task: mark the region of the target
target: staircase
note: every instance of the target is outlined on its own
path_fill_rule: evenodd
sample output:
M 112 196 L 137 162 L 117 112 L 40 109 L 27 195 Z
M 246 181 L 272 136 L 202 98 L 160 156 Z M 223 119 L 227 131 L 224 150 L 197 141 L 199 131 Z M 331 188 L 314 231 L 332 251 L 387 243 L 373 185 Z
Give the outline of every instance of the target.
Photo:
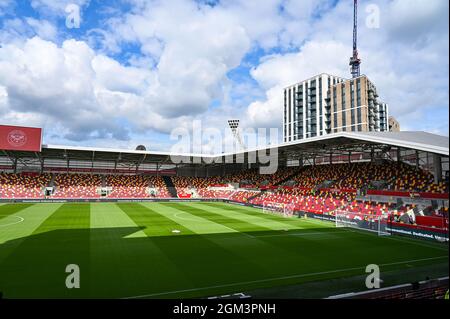
M 318 190 L 326 188 L 331 188 L 334 183 L 335 185 L 335 180 L 327 180 L 323 182 L 316 186 L 314 189 Z
M 162 177 L 169 192 L 171 196 L 171 197 L 175 198 L 179 197 L 177 195 L 177 192 L 174 184 L 170 176 L 162 176 Z
M 298 175 L 306 169 L 307 168 L 303 167 L 297 170 L 294 170 L 294 172 L 285 178 L 281 180 L 274 184 L 274 186 L 278 186 L 290 180 L 294 177 Z
M 54 173 L 50 174 L 52 175 L 51 179 L 48 185 L 46 186 L 49 187 L 54 187 L 55 185 L 54 183 L 56 175 Z

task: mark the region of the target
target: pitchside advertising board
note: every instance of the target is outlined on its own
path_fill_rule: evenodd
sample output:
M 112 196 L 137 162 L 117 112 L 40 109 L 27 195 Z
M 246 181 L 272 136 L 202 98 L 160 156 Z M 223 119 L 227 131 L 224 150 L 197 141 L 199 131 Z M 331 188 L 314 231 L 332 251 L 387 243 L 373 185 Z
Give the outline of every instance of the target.
M 40 128 L 23 127 L 13 126 L 0 125 L 0 150 L 25 151 L 40 152 L 42 144 L 42 129 Z

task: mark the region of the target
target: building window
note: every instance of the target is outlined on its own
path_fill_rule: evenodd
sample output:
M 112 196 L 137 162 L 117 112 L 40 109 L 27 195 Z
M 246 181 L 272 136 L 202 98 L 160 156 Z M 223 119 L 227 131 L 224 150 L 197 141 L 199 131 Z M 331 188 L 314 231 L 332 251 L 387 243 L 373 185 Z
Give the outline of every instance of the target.
M 344 85 L 342 85 L 341 99 L 342 105 L 342 110 L 345 110 L 346 108 L 346 94 Z
M 358 124 L 362 123 L 361 107 L 358 107 L 357 110 L 357 122 Z
M 288 94 L 288 99 L 289 111 L 288 109 L 289 115 L 288 113 L 289 122 L 291 122 L 292 121 L 291 112 L 292 114 L 291 109 L 292 104 L 291 97 L 291 89 L 289 89 Z
M 336 90 L 334 87 L 333 92 L 333 112 L 335 112 L 336 114 L 337 110 L 337 106 L 336 101 L 337 103 L 336 99 L 337 101 L 336 94 Z

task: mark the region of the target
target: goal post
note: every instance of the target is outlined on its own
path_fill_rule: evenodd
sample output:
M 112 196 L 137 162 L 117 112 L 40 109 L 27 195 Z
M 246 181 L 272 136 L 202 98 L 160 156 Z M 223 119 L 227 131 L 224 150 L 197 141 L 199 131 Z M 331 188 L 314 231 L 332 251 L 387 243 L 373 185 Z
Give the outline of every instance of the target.
M 280 215 L 284 217 L 292 217 L 294 214 L 295 208 L 293 204 L 286 204 L 274 202 L 264 202 L 263 205 L 263 213 L 267 213 L 276 214 Z
M 336 227 L 344 227 L 358 229 L 362 230 L 376 233 L 380 236 L 391 235 L 387 229 L 388 217 L 385 215 L 380 215 L 366 214 L 354 212 L 340 211 L 335 211 L 335 219 Z

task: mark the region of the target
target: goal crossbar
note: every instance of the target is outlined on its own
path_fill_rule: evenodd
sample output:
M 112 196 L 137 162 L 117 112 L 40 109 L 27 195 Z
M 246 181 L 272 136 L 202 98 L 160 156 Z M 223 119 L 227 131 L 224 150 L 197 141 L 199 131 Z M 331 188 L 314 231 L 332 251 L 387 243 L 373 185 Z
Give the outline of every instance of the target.
M 363 214 L 364 213 L 341 211 L 335 211 L 335 219 L 336 227 L 344 227 L 358 229 L 362 230 L 376 233 L 380 236 L 391 235 L 387 229 L 387 216 L 383 215 Z
M 266 213 L 278 214 L 285 217 L 290 217 L 294 215 L 295 206 L 292 204 L 288 204 L 273 202 L 265 202 L 263 205 L 263 212 Z

